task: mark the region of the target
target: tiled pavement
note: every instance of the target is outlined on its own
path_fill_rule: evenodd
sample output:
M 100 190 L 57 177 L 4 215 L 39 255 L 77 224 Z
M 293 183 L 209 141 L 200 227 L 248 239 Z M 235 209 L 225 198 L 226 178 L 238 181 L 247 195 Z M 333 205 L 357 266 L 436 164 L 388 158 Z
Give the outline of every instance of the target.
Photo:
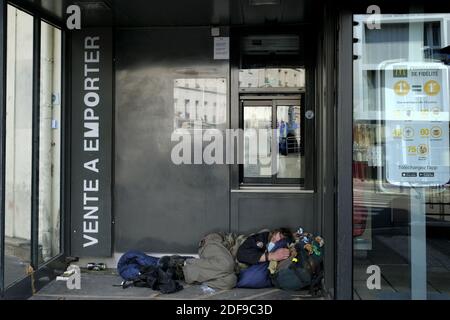
M 237 288 L 230 290 L 215 290 L 212 292 L 204 291 L 201 285 L 188 285 L 184 284 L 184 289 L 178 292 L 170 294 L 164 294 L 147 288 L 131 287 L 124 289 L 119 286 L 122 281 L 114 269 L 100 272 L 90 272 L 82 271 L 81 278 L 81 290 L 70 290 L 66 287 L 66 283 L 62 281 L 53 281 L 46 286 L 29 299 L 34 300 L 131 300 L 156 300 L 160 299 L 177 300 L 242 300 L 290 300 L 313 299 L 309 296 L 307 291 L 291 292 L 280 290 L 275 288 L 257 289 L 247 289 Z

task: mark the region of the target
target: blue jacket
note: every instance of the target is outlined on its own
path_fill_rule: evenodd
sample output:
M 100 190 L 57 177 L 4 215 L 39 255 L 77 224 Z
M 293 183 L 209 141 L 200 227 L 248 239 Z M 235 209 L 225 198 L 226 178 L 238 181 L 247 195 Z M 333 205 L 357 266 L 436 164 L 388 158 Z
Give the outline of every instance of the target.
M 117 267 L 118 272 L 124 280 L 132 280 L 136 279 L 139 275 L 142 267 L 151 266 L 157 266 L 159 259 L 155 257 L 149 256 L 142 252 L 138 251 L 128 251 L 122 255 L 118 262 Z

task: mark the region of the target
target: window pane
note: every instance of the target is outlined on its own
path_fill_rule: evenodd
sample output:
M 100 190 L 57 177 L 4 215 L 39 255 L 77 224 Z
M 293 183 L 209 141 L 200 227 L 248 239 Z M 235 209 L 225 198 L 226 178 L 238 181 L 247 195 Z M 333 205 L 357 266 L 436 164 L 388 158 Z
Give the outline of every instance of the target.
M 32 147 L 32 95 L 33 45 L 33 17 L 8 5 L 7 48 L 7 80 L 6 131 L 5 214 L 5 258 L 6 262 L 5 275 L 5 285 L 7 286 L 27 275 L 27 267 L 30 263 L 31 215 L 31 181 Z
M 357 58 L 354 62 L 353 183 L 354 299 L 450 299 L 450 237 L 449 104 L 449 54 L 450 35 L 443 27 L 447 28 L 443 21 L 449 21 L 450 15 L 435 14 L 381 15 L 381 29 L 369 29 L 366 25 L 368 15 L 355 15 L 354 37 L 360 40 L 354 44 L 354 54 Z
M 244 177 L 249 178 L 264 178 L 262 177 L 270 178 L 272 175 L 272 155 L 271 151 L 272 133 L 272 107 L 257 107 L 244 107 Z
M 44 262 L 57 255 L 60 251 L 60 181 L 61 131 L 61 31 L 46 23 L 41 22 L 41 65 L 40 88 L 41 92 L 40 97 L 40 143 L 39 170 L 39 256 L 40 262 Z
M 299 179 L 303 177 L 302 170 L 304 167 L 301 162 L 303 158 L 301 154 L 301 132 L 300 130 L 301 110 L 300 106 L 277 106 L 277 126 L 279 142 L 278 162 L 277 178 L 290 178 Z
M 241 69 L 239 72 L 239 87 L 242 88 L 305 88 L 305 70 L 300 68 L 266 68 L 264 69 Z

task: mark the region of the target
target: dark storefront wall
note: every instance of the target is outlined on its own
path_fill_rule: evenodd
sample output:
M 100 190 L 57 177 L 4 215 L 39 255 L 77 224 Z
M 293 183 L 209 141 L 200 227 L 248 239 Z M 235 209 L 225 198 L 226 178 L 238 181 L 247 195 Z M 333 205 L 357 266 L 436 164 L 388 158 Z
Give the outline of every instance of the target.
M 308 230 L 314 230 L 315 202 L 314 204 L 315 194 L 296 195 L 288 194 L 277 194 L 246 193 L 232 192 L 232 198 L 231 213 L 232 231 L 246 234 L 257 231 L 263 228 L 272 228 L 280 226 L 287 226 L 293 228 L 301 226 Z
M 232 165 L 174 165 L 171 161 L 171 150 L 175 143 L 169 141 L 174 127 L 174 80 L 182 78 L 227 78 L 227 121 L 221 128 L 230 128 L 230 113 L 234 117 L 238 112 L 237 100 L 230 101 L 230 86 L 237 89 L 237 83 L 229 83 L 229 60 L 213 60 L 213 41 L 209 27 L 197 28 L 155 28 L 142 30 L 118 29 L 116 35 L 116 90 L 114 215 L 115 219 L 115 252 L 136 249 L 151 252 L 169 252 L 196 253 L 198 242 L 205 233 L 216 231 L 229 231 L 245 233 L 286 225 L 293 228 L 301 225 L 308 230 L 316 230 L 315 196 L 312 192 L 304 194 L 244 192 L 230 191 L 230 177 Z
M 115 251 L 121 252 L 132 249 L 143 250 L 147 252 L 195 252 L 200 237 L 208 231 L 229 230 L 229 173 L 226 165 L 174 165 L 171 160 L 172 143 L 170 138 L 174 128 L 174 80 L 186 78 L 228 78 L 228 61 L 213 60 L 213 39 L 210 34 L 210 28 L 162 28 L 143 30 L 118 30 L 116 36 L 116 112 L 115 141 L 115 181 L 114 200 L 115 222 Z

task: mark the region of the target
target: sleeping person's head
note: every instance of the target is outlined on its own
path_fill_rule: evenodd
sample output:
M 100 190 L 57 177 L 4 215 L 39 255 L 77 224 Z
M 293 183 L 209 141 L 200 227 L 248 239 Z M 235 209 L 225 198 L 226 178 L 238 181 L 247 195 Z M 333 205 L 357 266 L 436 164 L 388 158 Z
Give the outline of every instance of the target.
M 279 228 L 271 231 L 269 235 L 268 251 L 271 252 L 275 247 L 278 243 L 277 247 L 287 247 L 293 240 L 293 235 L 290 229 L 286 228 Z

